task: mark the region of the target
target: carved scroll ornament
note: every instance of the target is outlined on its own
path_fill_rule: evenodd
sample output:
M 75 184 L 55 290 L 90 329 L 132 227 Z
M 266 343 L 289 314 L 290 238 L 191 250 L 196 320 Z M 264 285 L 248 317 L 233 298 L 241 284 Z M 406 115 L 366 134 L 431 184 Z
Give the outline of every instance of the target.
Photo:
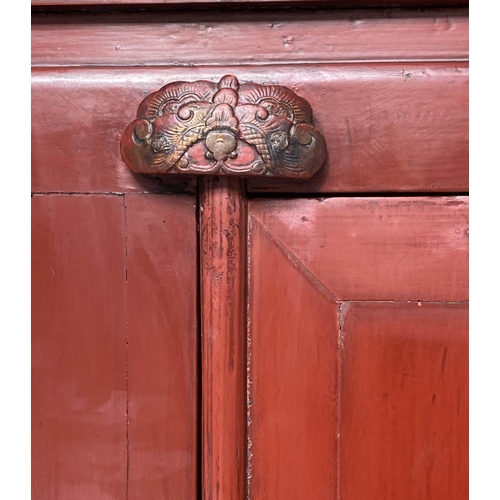
M 234 75 L 226 75 L 217 83 L 206 81 L 170 83 L 145 98 L 138 108 L 136 120 L 129 124 L 122 137 L 121 152 L 123 160 L 134 172 L 146 174 L 183 173 L 192 174 L 225 174 L 249 176 L 271 176 L 297 178 L 309 178 L 320 168 L 326 156 L 326 144 L 321 132 L 312 125 L 312 110 L 308 102 L 285 87 L 274 85 L 263 85 L 252 83 L 240 84 Z

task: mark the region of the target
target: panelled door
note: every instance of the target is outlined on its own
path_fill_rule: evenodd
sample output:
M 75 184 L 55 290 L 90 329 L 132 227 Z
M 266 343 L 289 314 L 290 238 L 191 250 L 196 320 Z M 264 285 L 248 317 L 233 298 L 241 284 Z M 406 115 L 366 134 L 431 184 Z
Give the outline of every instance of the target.
M 198 458 L 198 366 L 196 200 L 194 196 L 143 194 L 40 194 L 32 197 L 32 324 L 32 486 L 34 499 L 196 498 Z
M 468 417 L 467 228 L 467 197 L 333 198 L 320 199 L 258 199 L 250 201 L 249 244 L 249 370 L 248 374 L 250 466 L 249 490 L 251 499 L 292 498 L 340 498 L 347 500 L 366 498 L 421 499 L 467 498 Z
M 468 10 L 437 1 L 426 10 L 344 9 L 348 6 L 377 7 L 392 2 L 324 2 L 324 10 L 297 1 L 294 11 L 273 0 L 268 6 L 161 7 L 140 1 L 81 2 L 33 0 L 32 57 L 32 492 L 36 500 L 390 500 L 467 500 L 468 489 Z M 307 180 L 221 175 L 139 175 L 129 169 L 120 155 L 120 139 L 142 100 L 169 82 L 220 82 L 223 75 L 235 75 L 240 83 L 285 86 L 311 105 L 315 126 L 323 134 L 328 154 L 319 172 Z M 226 88 L 222 104 L 231 102 Z

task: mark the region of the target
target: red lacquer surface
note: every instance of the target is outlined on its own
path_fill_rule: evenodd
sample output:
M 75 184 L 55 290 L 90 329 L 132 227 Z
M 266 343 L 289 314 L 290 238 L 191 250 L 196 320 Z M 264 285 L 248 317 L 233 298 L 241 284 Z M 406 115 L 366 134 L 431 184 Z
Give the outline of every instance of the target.
M 33 260 L 32 407 L 32 438 L 33 496 L 38 499 L 113 499 L 153 497 L 164 495 L 195 499 L 197 494 L 198 421 L 197 392 L 196 232 L 195 199 L 187 196 L 132 195 L 127 199 L 114 195 L 60 195 L 33 196 Z
M 273 79 L 307 99 L 312 107 L 315 124 L 326 137 L 328 156 L 324 166 L 311 180 L 304 182 L 266 180 L 248 182 L 251 191 L 316 192 L 348 192 L 463 191 L 468 189 L 468 69 L 465 63 L 435 64 L 344 65 L 288 66 L 273 66 Z M 118 69 L 66 69 L 33 71 L 32 109 L 33 191 L 91 192 L 194 191 L 193 177 L 165 177 L 163 181 L 131 173 L 120 157 L 120 138 L 125 128 L 135 117 L 137 107 L 144 97 L 169 82 L 204 80 L 218 81 L 223 74 L 235 73 L 241 81 L 265 82 L 269 80 L 269 67 L 233 67 L 218 68 Z
M 263 500 L 296 498 L 301 499 L 320 499 L 335 498 L 338 488 L 338 434 L 339 430 L 338 367 L 337 303 L 330 293 L 306 273 L 299 263 L 286 252 L 256 219 L 251 216 L 250 229 L 249 279 L 250 285 L 248 340 L 249 367 L 248 372 L 248 443 L 249 447 L 248 476 L 249 498 Z
M 468 60 L 468 9 L 459 9 L 413 10 L 338 10 L 278 11 L 260 10 L 252 12 L 225 12 L 218 10 L 191 12 L 127 12 L 63 14 L 34 16 L 32 20 L 32 66 L 127 66 L 230 65 L 292 63 L 352 62 L 425 61 Z M 272 81 L 272 69 L 266 72 Z
M 128 359 L 129 481 L 128 492 L 130 500 L 149 498 L 180 498 L 190 500 L 197 498 L 198 442 L 198 400 L 197 369 L 198 355 L 197 296 L 196 201 L 193 196 L 173 195 L 132 195 L 125 196 L 127 247 Z
M 450 498 L 461 500 L 468 500 L 468 304 L 419 303 L 351 303 L 343 306 L 341 393 L 340 461 L 341 465 L 340 491 L 342 500 L 356 500 L 360 498 L 439 500 Z
M 109 499 L 125 498 L 127 470 L 126 409 L 125 248 L 123 199 L 116 196 L 34 196 L 32 202 L 32 497 L 41 500 L 86 500 L 90 498 Z
M 468 441 L 467 198 L 414 198 L 346 198 L 281 200 L 259 199 L 250 202 L 249 301 L 249 409 L 250 467 L 249 494 L 251 499 L 298 498 L 338 498 L 353 500 L 363 498 L 466 499 L 468 494 Z
M 245 429 L 245 268 L 246 222 L 247 208 L 241 179 L 228 177 L 202 177 L 200 181 L 200 283 L 202 355 L 202 441 L 203 451 L 202 474 L 202 495 L 205 500 L 224 500 L 230 498 L 239 499 L 245 496 L 245 462 L 246 456 Z
M 405 197 L 381 198 L 347 198 L 272 200 L 253 204 L 252 214 L 297 260 L 337 298 L 343 300 L 398 300 L 455 301 L 468 299 L 468 197 Z

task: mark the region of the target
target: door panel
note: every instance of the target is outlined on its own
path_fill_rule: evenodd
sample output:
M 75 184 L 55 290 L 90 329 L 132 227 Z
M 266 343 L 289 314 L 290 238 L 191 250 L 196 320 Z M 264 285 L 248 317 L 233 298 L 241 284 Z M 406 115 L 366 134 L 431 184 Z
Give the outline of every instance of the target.
M 32 438 L 33 496 L 38 499 L 63 500 L 113 499 L 166 498 L 196 499 L 197 495 L 197 427 L 197 265 L 195 200 L 194 196 L 118 195 L 58 195 L 33 196 L 32 277 L 32 378 Z
M 197 424 L 197 365 L 198 361 L 197 316 L 197 285 L 196 280 L 197 258 L 195 198 L 190 196 L 125 195 L 127 247 L 128 371 L 129 500 L 148 498 L 172 498 L 197 499 Z
M 248 389 L 249 406 L 248 415 L 249 473 L 249 499 L 312 499 L 335 498 L 338 485 L 338 426 L 339 412 L 338 389 L 338 306 L 332 295 L 291 256 L 258 221 L 252 217 L 250 226 L 251 242 L 250 251 L 249 354 Z
M 355 500 L 363 498 L 431 500 L 454 499 L 467 500 L 468 493 L 468 303 L 367 303 L 344 303 L 342 307 L 342 345 L 341 392 L 340 487 L 342 500 Z
M 337 498 L 337 488 L 343 500 L 364 498 L 467 499 L 467 353 L 467 240 L 467 197 L 427 198 L 407 198 L 255 199 L 250 202 L 249 247 L 249 400 L 251 460 L 250 499 L 294 498 L 298 500 Z
M 468 197 L 411 198 L 397 197 L 393 198 L 343 198 L 258 201 L 252 204 L 252 214 L 295 258 L 339 300 L 442 300 L 447 301 L 468 300 Z
M 91 498 L 110 499 L 125 498 L 127 464 L 126 389 L 125 248 L 123 199 L 116 196 L 85 196 L 41 195 L 32 197 L 32 498 L 43 500 L 87 499 Z

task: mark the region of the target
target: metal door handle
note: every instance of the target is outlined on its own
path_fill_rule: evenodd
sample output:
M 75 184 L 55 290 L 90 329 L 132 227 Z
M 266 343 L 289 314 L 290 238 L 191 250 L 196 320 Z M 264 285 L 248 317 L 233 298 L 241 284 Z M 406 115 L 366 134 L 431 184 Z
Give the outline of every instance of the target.
M 312 125 L 312 109 L 308 102 L 284 86 L 249 83 L 240 84 L 234 75 L 226 75 L 217 83 L 202 80 L 193 82 L 172 82 L 146 97 L 138 107 L 137 117 L 124 131 L 121 142 L 121 153 L 124 161 L 134 172 L 146 174 L 205 174 L 302 178 L 311 177 L 322 165 L 326 156 L 326 144 L 322 133 Z

